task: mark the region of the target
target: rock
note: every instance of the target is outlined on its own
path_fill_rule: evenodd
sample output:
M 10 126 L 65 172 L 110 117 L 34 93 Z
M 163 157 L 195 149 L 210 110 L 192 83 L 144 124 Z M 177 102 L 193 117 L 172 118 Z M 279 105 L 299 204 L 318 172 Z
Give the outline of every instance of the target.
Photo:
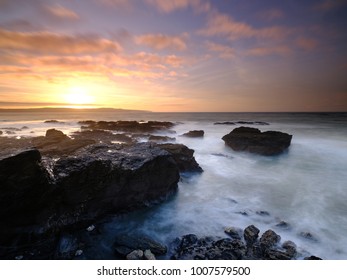
M 93 130 L 97 129 L 100 130 L 105 130 L 120 131 L 138 133 L 148 132 L 152 132 L 166 130 L 174 126 L 174 123 L 170 122 L 150 121 L 146 122 L 128 121 L 101 121 L 97 122 L 93 121 L 83 121 L 79 124 L 85 125 L 82 127 Z
M 288 224 L 288 223 L 284 221 L 280 221 L 280 222 L 275 225 L 275 226 L 279 228 L 286 229 L 286 230 L 291 228 L 290 224 Z
M 228 134 L 222 138 L 229 147 L 236 151 L 245 151 L 262 155 L 270 156 L 279 154 L 285 151 L 289 146 L 291 142 L 292 136 L 286 133 L 275 131 L 271 131 L 261 132 L 259 129 L 247 127 L 238 127 Z
M 149 141 L 160 142 L 166 142 L 175 141 L 176 139 L 172 137 L 164 136 L 150 135 L 148 139 Z
M 260 230 L 253 225 L 249 225 L 244 231 L 244 238 L 248 246 L 252 245 L 253 244 L 257 241 L 259 234 Z
M 204 135 L 204 131 L 202 130 L 193 130 L 191 131 L 190 131 L 186 133 L 185 132 L 182 136 L 195 138 L 198 137 L 203 137 Z
M 271 230 L 266 230 L 259 241 L 257 240 L 259 231 L 253 224 L 244 230 L 245 234 L 245 242 L 240 239 L 236 239 L 213 237 L 205 237 L 199 238 L 193 234 L 186 235 L 174 241 L 176 245 L 170 259 L 189 260 L 201 259 L 204 260 L 289 260 L 295 258 L 296 254 L 296 245 L 290 241 L 284 242 L 281 249 L 277 245 L 281 237 Z M 242 229 L 231 227 L 231 232 L 237 232 Z
M 143 258 L 144 254 L 145 253 L 141 250 L 135 250 L 133 251 L 126 256 L 126 259 L 129 260 L 141 260 Z
M 100 130 L 96 129 L 94 130 L 83 130 L 75 132 L 72 134 L 75 140 L 93 140 L 96 142 L 100 143 L 100 142 L 109 144 L 113 142 L 129 143 L 133 143 L 137 142 L 132 139 L 133 138 L 123 133 L 119 133 L 115 134 L 110 131 Z
M 155 255 L 151 252 L 152 251 L 148 249 L 144 251 L 144 258 L 147 260 L 156 260 L 156 259 Z
M 260 216 L 270 216 L 270 213 L 266 211 L 256 211 L 256 214 Z
M 297 247 L 295 243 L 291 241 L 287 241 L 282 244 L 282 248 L 284 248 L 285 249 L 287 254 L 290 256 L 291 256 L 291 258 L 295 257 L 295 256 L 297 252 L 296 247 Z
M 149 143 L 143 143 L 128 147 L 123 147 L 119 145 L 94 145 L 77 152 L 70 156 L 55 160 L 45 159 L 44 165 L 40 153 L 37 149 L 28 150 L 15 155 L 0 159 L 0 223 L 1 227 L 0 238 L 1 248 L 9 248 L 13 252 L 17 246 L 36 247 L 39 252 L 40 248 L 36 243 L 44 243 L 46 236 L 53 240 L 63 231 L 69 229 L 84 228 L 109 213 L 120 213 L 146 207 L 152 203 L 157 203 L 176 191 L 179 178 L 179 171 L 176 163 L 170 154 L 157 146 Z M 163 253 L 160 249 L 153 248 L 148 248 L 154 253 Z M 3 251 L 0 255 L 5 255 L 9 252 Z
M 275 246 L 280 241 L 281 237 L 278 235 L 272 230 L 266 230 L 268 231 L 264 232 L 260 239 L 260 245 L 263 250 L 269 249 Z
M 45 137 L 51 141 L 55 141 L 58 142 L 63 141 L 69 139 L 71 139 L 66 135 L 62 132 L 62 131 L 54 129 L 50 129 L 46 131 L 46 133 Z
M 260 121 L 238 121 L 234 122 L 228 121 L 224 121 L 226 122 L 215 122 L 214 125 L 232 125 L 241 124 L 258 125 L 269 125 L 269 123 Z
M 301 232 L 300 231 L 299 236 L 310 241 L 314 242 L 318 242 L 318 238 L 315 237 L 312 233 L 308 232 Z
M 176 144 L 168 143 L 166 144 L 159 144 L 158 146 L 162 149 L 170 153 L 173 157 L 177 164 L 179 168 L 180 172 L 203 172 L 202 168 L 199 165 L 196 161 L 193 155 L 195 151 L 182 144 Z
M 224 232 L 232 238 L 234 239 L 238 239 L 240 240 L 242 236 L 242 232 L 243 232 L 241 228 L 229 227 L 224 229 Z
M 315 256 L 311 256 L 309 257 L 305 257 L 304 260 L 323 260 L 320 258 Z
M 65 122 L 61 122 L 57 120 L 47 120 L 43 122 L 46 123 L 63 123 Z
M 214 125 L 234 125 L 237 123 L 233 122 L 228 121 L 224 122 L 215 122 Z
M 93 225 L 90 226 L 85 229 L 89 232 L 93 231 L 95 228 L 95 226 Z
M 55 258 L 58 259 L 72 259 L 75 255 L 76 257 L 76 253 L 78 250 L 78 242 L 77 238 L 70 234 L 63 234 L 60 239 L 57 247 L 56 250 Z
M 50 179 L 48 173 L 42 165 L 41 162 L 41 153 L 36 149 L 29 149 L 31 150 L 19 151 L 18 153 L 5 158 L 0 158 L 0 214 L 0 222 L 6 222 L 12 226 L 21 225 L 26 225 L 35 222 L 36 216 L 42 206 L 42 200 L 44 195 L 50 188 Z M 6 232 L 5 228 L 3 228 L 2 233 Z
M 3 133 L 0 129 L 0 135 L 4 134 Z
M 117 253 L 131 251 L 127 254 L 134 250 L 143 250 L 141 251 L 149 250 L 154 254 L 159 255 L 163 255 L 167 253 L 167 247 L 164 245 L 160 244 L 160 243 L 149 238 L 144 236 L 142 236 L 119 235 L 115 238 L 114 247 Z
M 75 252 L 75 256 L 81 256 L 83 254 L 83 250 L 80 249 Z

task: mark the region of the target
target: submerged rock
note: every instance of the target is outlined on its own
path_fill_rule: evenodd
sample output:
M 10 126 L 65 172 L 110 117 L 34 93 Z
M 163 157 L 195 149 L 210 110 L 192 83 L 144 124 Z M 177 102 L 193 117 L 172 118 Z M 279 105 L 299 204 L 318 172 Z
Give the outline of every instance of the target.
M 229 147 L 236 151 L 247 151 L 249 152 L 267 156 L 276 155 L 281 153 L 288 148 L 291 142 L 292 136 L 286 133 L 275 131 L 271 131 L 261 132 L 259 129 L 247 127 L 241 127 L 233 129 L 233 131 L 226 135 L 222 138 Z
M 115 237 L 114 247 L 116 254 L 123 256 L 127 255 L 134 251 L 135 250 L 140 250 L 144 251 L 146 250 L 150 250 L 150 252 L 156 255 L 163 255 L 167 253 L 167 247 L 164 245 L 148 237 L 142 236 L 135 236 L 127 235 L 123 234 L 125 235 L 120 235 Z M 149 254 L 147 251 L 147 255 L 149 256 Z

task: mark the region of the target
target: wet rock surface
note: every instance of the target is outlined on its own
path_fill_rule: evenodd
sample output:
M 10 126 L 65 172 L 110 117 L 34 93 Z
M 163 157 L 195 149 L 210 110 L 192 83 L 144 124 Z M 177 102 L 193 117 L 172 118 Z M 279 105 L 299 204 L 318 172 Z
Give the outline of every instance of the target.
M 194 138 L 203 137 L 204 135 L 204 131 L 202 130 L 193 130 L 188 132 L 183 134 L 182 136 Z
M 269 156 L 281 154 L 283 152 L 288 148 L 291 142 L 292 136 L 286 133 L 275 131 L 270 131 L 262 132 L 258 129 L 249 127 L 238 127 L 222 138 L 227 146 L 231 147 L 234 151 L 245 151 L 262 155 Z
M 287 241 L 282 244 L 280 244 L 281 237 L 272 230 L 268 230 L 263 233 L 259 239 L 260 230 L 253 225 L 251 225 L 244 229 L 243 238 L 240 237 L 240 228 L 229 227 L 224 231 L 232 238 L 212 237 L 205 237 L 199 238 L 193 234 L 189 234 L 176 239 L 174 243 L 174 251 L 170 259 L 183 260 L 287 260 L 300 258 L 299 254 L 297 253 L 296 246 L 292 241 Z M 304 259 L 320 259 L 319 257 L 311 256 Z

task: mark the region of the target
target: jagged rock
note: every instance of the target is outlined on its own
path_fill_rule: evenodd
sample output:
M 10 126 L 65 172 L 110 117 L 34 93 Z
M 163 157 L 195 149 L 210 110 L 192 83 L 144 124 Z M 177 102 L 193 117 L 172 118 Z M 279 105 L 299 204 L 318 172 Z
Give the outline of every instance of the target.
M 280 240 L 282 238 L 273 231 L 274 230 L 266 230 L 268 231 L 264 232 L 260 239 L 260 245 L 263 249 L 263 250 L 274 247 Z
M 134 210 L 158 202 L 177 190 L 177 185 L 179 178 L 179 171 L 176 163 L 170 154 L 157 146 L 149 143 L 143 143 L 128 147 L 122 147 L 118 145 L 93 145 L 78 152 L 69 157 L 62 158 L 56 161 L 48 160 L 46 167 L 51 166 L 50 172 L 43 166 L 40 154 L 38 150 L 25 151 L 16 155 L 0 159 L 0 201 L 1 205 L 0 212 L 0 243 L 8 248 L 14 247 L 18 244 L 29 247 L 44 236 L 55 235 L 66 229 L 86 227 L 92 222 L 108 213 L 117 213 Z M 0 255 L 5 255 L 9 252 L 0 253 Z
M 241 239 L 242 235 L 242 231 L 243 232 L 241 228 L 229 227 L 228 227 L 224 229 L 224 232 L 232 238 L 235 239 Z
M 182 144 L 176 144 L 169 143 L 165 144 L 161 144 L 157 145 L 162 149 L 165 150 L 171 154 L 176 162 L 179 168 L 180 172 L 200 172 L 204 171 L 202 169 L 196 161 L 193 155 L 194 154 L 194 150 L 189 148 L 186 146 Z
M 66 135 L 62 132 L 62 131 L 54 129 L 49 129 L 46 131 L 45 138 L 51 141 L 58 141 L 56 142 L 63 141 L 69 139 L 71 139 Z
M 104 130 L 122 131 L 127 132 L 150 132 L 167 130 L 175 125 L 171 122 L 150 121 L 146 122 L 128 121 L 101 121 L 97 122 L 88 120 L 90 121 L 84 121 L 78 122 L 85 128 L 95 130 L 95 129 Z
M 290 256 L 291 256 L 291 258 L 295 257 L 295 256 L 297 252 L 296 247 L 297 247 L 295 243 L 291 241 L 287 241 L 282 244 L 282 248 L 284 248 L 285 249 L 287 254 Z
M 253 225 L 251 225 L 246 228 L 245 227 L 244 234 L 244 238 L 248 246 L 253 244 L 257 241 L 259 234 L 260 230 Z
M 271 131 L 261 132 L 259 129 L 247 127 L 241 127 L 233 129 L 233 131 L 226 135 L 222 138 L 229 147 L 236 151 L 247 151 L 249 152 L 267 156 L 276 155 L 281 153 L 288 148 L 291 142 L 292 136 L 286 133 L 275 131 Z
M 167 246 L 160 244 L 160 243 L 149 238 L 144 236 L 133 236 L 127 235 L 123 234 L 125 235 L 120 235 L 115 238 L 114 246 L 116 253 L 123 255 L 125 254 L 127 255 L 131 252 L 135 250 L 149 250 L 154 254 L 158 255 L 162 255 L 166 254 L 167 250 Z
M 182 136 L 195 138 L 198 137 L 203 137 L 204 135 L 204 131 L 202 130 L 193 130 L 191 131 L 190 131 L 186 133 L 185 132 Z
M 276 227 L 284 229 L 289 229 L 291 228 L 290 224 L 284 221 L 281 221 L 275 225 Z
M 36 149 L 30 149 L 32 150 L 20 151 L 16 154 L 4 158 L 0 158 L 0 214 L 0 221 L 12 226 L 19 225 L 26 225 L 35 222 L 35 214 L 39 211 L 42 204 L 41 201 L 44 195 L 50 189 L 50 181 L 48 173 L 41 164 L 41 153 Z M 6 232 L 7 227 L 2 227 L 2 233 Z
M 133 251 L 126 256 L 126 259 L 129 260 L 141 260 L 143 258 L 144 254 L 145 253 L 141 250 L 135 250 Z

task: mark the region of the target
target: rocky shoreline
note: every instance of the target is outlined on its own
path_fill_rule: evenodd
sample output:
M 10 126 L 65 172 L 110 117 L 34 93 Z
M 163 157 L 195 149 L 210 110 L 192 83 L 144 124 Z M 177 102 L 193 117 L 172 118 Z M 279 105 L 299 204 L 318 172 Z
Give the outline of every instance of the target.
M 48 129 L 45 136 L 16 138 L 1 136 L 0 171 L 1 190 L 0 195 L 0 225 L 2 229 L 0 233 L 0 259 L 70 259 L 79 258 L 83 253 L 83 237 L 87 234 L 97 234 L 98 230 L 93 224 L 101 221 L 109 214 L 115 215 L 141 209 L 163 201 L 175 193 L 182 173 L 199 173 L 203 171 L 195 159 L 193 150 L 182 144 L 173 143 L 176 138 L 155 134 L 159 132 L 171 133 L 175 123 L 154 121 L 150 122 L 122 121 L 109 122 L 82 121 L 80 130 L 68 136 L 56 129 Z M 229 230 L 225 232 L 232 238 L 200 237 L 190 234 L 173 241 L 174 250 L 169 252 L 166 246 L 160 244 L 148 237 L 115 237 L 114 259 L 155 259 L 159 254 L 174 259 L 294 259 L 298 257 L 294 245 L 288 242 L 280 247 L 278 235 L 271 231 L 265 232 L 259 241 L 255 228 L 247 227 L 243 236 Z M 190 137 L 203 137 L 204 131 L 189 131 L 183 136 Z M 268 148 L 275 149 L 277 155 L 276 140 L 269 145 L 269 141 L 265 141 Z M 246 133 L 260 133 L 249 128 Z M 53 125 L 59 121 L 48 120 Z M 264 152 L 263 155 L 271 155 L 275 153 Z

